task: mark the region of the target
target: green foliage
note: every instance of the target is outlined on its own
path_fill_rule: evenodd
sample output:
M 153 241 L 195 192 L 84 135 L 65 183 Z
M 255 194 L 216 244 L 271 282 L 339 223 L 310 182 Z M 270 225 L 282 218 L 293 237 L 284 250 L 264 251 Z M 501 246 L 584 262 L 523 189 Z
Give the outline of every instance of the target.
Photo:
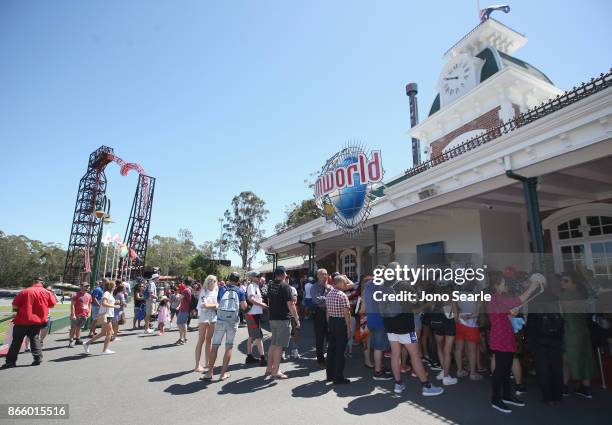
M 223 238 L 226 242 L 228 247 L 242 258 L 242 269 L 250 269 L 252 261 L 257 253 L 260 249 L 260 245 L 264 237 L 264 233 L 261 227 L 268 213 L 265 207 L 265 202 L 252 192 L 247 191 L 241 193 L 233 198 L 231 204 L 231 209 L 225 211 L 223 227 L 224 231 Z
M 36 240 L 32 240 L 22 235 L 8 235 L 0 230 L 0 287 L 20 287 L 25 285 L 38 275 L 42 275 L 50 281 L 61 281 L 66 256 L 66 252 L 59 244 L 51 243 L 44 243 Z
M 192 276 L 197 280 L 203 281 L 209 274 L 218 275 L 218 264 L 214 260 L 202 253 L 199 253 L 190 260 L 189 265 Z
M 278 233 L 311 221 L 321 216 L 320 211 L 316 204 L 314 199 L 308 199 L 302 201 L 300 204 L 294 203 L 287 207 L 286 212 L 286 217 L 285 221 L 276 225 L 274 230 Z

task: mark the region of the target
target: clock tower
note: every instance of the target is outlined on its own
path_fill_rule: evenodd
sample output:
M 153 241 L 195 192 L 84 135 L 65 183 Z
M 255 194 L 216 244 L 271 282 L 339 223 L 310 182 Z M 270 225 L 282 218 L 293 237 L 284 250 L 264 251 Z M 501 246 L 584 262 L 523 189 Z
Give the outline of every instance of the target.
M 504 122 L 515 117 L 520 113 L 564 92 L 553 85 L 546 75 L 531 65 L 511 55 L 528 41 L 526 37 L 494 19 L 488 19 L 482 22 L 449 49 L 443 56 L 445 62 L 436 84 L 437 94 L 426 119 L 410 129 L 409 133 L 414 138 L 420 139 L 421 146 L 425 146 L 424 159 L 431 159 Z

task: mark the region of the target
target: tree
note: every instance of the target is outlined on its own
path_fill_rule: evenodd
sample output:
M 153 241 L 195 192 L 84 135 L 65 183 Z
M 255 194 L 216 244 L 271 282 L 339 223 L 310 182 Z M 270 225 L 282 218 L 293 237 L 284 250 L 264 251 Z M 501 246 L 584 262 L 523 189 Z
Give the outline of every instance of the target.
M 320 211 L 316 204 L 314 199 L 308 199 L 302 201 L 300 204 L 294 203 L 287 207 L 285 213 L 286 213 L 286 217 L 285 221 L 276 225 L 274 230 L 278 233 L 311 221 L 321 216 Z
M 67 252 L 58 244 L 52 243 L 44 243 L 40 241 L 30 239 L 22 235 L 8 235 L 0 230 L 0 287 L 19 287 L 31 282 L 34 277 L 40 275 L 52 282 L 61 280 Z
M 203 281 L 207 275 L 213 274 L 214 275 L 218 274 L 218 266 L 217 262 L 209 257 L 207 257 L 203 254 L 199 253 L 192 258 L 189 263 L 190 270 L 193 277 L 198 280 Z
M 269 211 L 265 209 L 265 202 L 252 192 L 246 191 L 241 193 L 233 198 L 231 202 L 231 209 L 225 211 L 223 227 L 224 231 L 223 238 L 227 243 L 229 248 L 241 257 L 243 270 L 249 268 L 255 256 L 260 249 L 260 245 L 264 237 L 264 233 L 261 227 Z
M 188 274 L 190 268 L 189 263 L 192 257 L 198 253 L 198 249 L 193 241 L 193 237 L 190 231 L 186 229 L 180 229 L 178 234 L 179 238 L 161 236 L 157 235 L 150 239 L 147 254 L 147 264 L 153 266 L 160 267 L 161 273 L 174 276 L 184 276 Z

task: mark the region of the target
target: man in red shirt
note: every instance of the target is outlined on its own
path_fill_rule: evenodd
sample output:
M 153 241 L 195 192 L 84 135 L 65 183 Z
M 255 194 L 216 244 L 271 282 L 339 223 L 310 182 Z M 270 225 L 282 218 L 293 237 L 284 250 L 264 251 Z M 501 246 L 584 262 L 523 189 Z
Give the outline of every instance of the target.
M 42 360 L 42 348 L 38 333 L 47 325 L 48 317 L 48 309 L 54 307 L 57 301 L 55 297 L 50 290 L 43 287 L 44 280 L 39 277 L 33 282 L 31 286 L 21 291 L 13 300 L 13 310 L 17 312 L 14 322 L 12 342 L 6 357 L 6 363 L 1 367 L 4 369 L 16 366 L 17 357 L 24 338 L 27 336 L 30 341 L 31 350 L 34 360 L 32 365 L 39 365 Z
M 90 313 L 92 302 L 92 297 L 89 293 L 90 284 L 86 282 L 82 282 L 80 285 L 80 290 L 72 296 L 71 303 L 71 323 L 69 343 L 69 347 L 73 347 L 75 345 L 81 345 L 80 336 L 81 329 L 84 325 Z
M 180 345 L 184 345 L 187 341 L 187 323 L 189 318 L 191 307 L 191 299 L 192 291 L 189 285 L 181 284 L 179 286 L 179 292 L 181 296 L 179 307 L 178 309 L 177 324 L 179 332 L 179 338 L 175 344 Z

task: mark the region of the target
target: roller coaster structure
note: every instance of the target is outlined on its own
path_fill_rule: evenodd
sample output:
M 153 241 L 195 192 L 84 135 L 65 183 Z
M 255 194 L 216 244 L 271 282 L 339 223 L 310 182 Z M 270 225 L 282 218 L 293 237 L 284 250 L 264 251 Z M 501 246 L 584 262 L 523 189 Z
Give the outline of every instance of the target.
M 102 223 L 102 219 L 95 216 L 94 212 L 102 208 L 107 184 L 105 169 L 110 162 L 116 162 L 120 167 L 120 172 L 124 177 L 131 170 L 135 170 L 139 175 L 136 191 L 124 239 L 125 243 L 135 254 L 136 261 L 131 265 L 131 277 L 141 276 L 145 265 L 155 183 L 155 178 L 148 176 L 140 165 L 133 163 L 127 163 L 115 155 L 112 148 L 105 146 L 101 146 L 89 156 L 88 168 L 80 181 L 77 196 L 63 277 L 63 282 L 75 284 L 88 279 L 84 276 L 91 273 L 98 232 Z M 128 256 L 122 260 L 121 268 L 128 266 Z

